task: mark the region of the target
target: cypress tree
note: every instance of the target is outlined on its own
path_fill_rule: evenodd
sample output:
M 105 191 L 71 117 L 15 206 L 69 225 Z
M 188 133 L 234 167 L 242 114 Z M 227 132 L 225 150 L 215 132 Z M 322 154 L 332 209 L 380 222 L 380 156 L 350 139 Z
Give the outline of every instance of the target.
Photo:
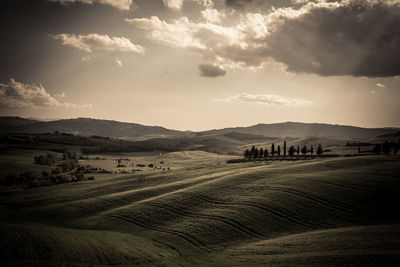
M 323 152 L 323 150 L 321 144 L 319 144 L 317 150 L 317 155 L 321 156 Z
M 275 147 L 274 143 L 272 143 L 271 148 L 271 156 L 274 157 L 275 151 Z
M 307 150 L 306 146 L 303 146 L 302 150 L 301 148 L 301 152 L 304 156 L 305 154 L 306 156 Z
M 284 141 L 284 157 L 286 157 L 287 150 L 286 149 L 286 141 Z
M 246 149 L 245 153 L 244 151 L 244 156 L 245 158 L 249 158 L 250 157 L 250 153 L 249 149 Z
M 391 148 L 390 150 L 390 145 L 386 139 L 383 145 L 382 152 L 385 154 L 390 154 Z
M 253 157 L 254 156 L 254 152 L 256 148 L 255 148 L 254 144 L 251 148 L 250 153 L 250 157 Z
M 295 152 L 295 148 L 292 146 L 291 145 L 289 149 L 288 153 L 289 151 L 289 156 L 292 157 L 293 157 L 293 156 Z
M 264 156 L 264 152 L 263 148 L 260 148 L 259 153 L 259 158 L 262 158 Z
M 268 158 L 269 154 L 269 152 L 267 148 L 264 150 L 264 158 Z
M 253 156 L 255 157 L 253 158 L 257 158 L 259 153 L 257 148 L 255 148 Z

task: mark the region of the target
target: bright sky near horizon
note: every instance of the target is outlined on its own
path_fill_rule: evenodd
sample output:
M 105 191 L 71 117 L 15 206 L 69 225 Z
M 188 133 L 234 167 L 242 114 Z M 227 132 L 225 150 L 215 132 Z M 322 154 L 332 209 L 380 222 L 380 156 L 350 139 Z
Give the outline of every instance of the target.
M 0 2 L 2 44 L 1 48 L 0 95 L 0 115 L 45 118 L 88 117 L 133 122 L 182 130 L 198 130 L 287 121 L 316 122 L 351 125 L 367 127 L 400 126 L 400 1 L 356 0 L 305 1 L 301 0 L 31 0 L 5 0 Z

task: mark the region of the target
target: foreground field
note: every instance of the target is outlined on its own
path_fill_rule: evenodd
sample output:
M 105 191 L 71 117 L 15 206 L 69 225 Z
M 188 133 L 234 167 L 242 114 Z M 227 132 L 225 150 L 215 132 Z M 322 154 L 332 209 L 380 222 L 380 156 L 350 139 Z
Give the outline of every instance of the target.
M 173 265 L 328 265 L 399 266 L 400 259 L 400 158 L 395 156 L 366 156 L 290 162 L 283 161 L 230 164 L 200 163 L 181 167 L 168 172 L 144 172 L 139 174 L 119 175 L 113 174 L 97 175 L 95 180 L 26 190 L 3 190 L 0 197 L 0 214 L 1 218 L 0 247 L 2 265 L 53 265 L 61 266 L 133 264 L 148 265 L 160 264 Z

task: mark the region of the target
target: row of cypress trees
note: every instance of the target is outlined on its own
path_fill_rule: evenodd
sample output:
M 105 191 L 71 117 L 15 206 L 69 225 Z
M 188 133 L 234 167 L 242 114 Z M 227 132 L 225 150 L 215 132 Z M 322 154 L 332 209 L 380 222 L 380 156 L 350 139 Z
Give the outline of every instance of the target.
M 397 143 L 393 142 L 390 142 L 389 144 L 388 140 L 384 140 L 386 141 L 381 145 L 382 144 L 376 144 L 373 149 L 372 151 L 376 154 L 380 154 L 381 153 L 385 154 L 389 154 L 393 151 L 394 154 L 397 154 L 400 144 L 400 140 L 399 139 Z M 359 154 L 360 152 L 360 147 L 359 149 Z
M 247 149 L 244 153 L 244 157 L 247 158 L 267 158 L 271 157 L 272 158 L 276 156 L 279 157 L 281 156 L 281 148 L 278 144 L 277 149 L 275 149 L 275 145 L 276 144 L 272 143 L 270 149 L 266 148 L 265 149 L 261 148 L 257 149 L 254 145 L 250 148 L 252 149 Z M 314 149 L 312 145 L 311 146 L 308 150 L 306 146 L 303 146 L 300 150 L 300 146 L 295 147 L 291 145 L 287 151 L 287 146 L 286 141 L 284 141 L 283 148 L 283 157 L 288 157 L 286 156 L 293 157 L 296 153 L 298 157 L 300 153 L 300 152 L 305 156 L 309 151 L 312 156 L 314 155 Z M 323 152 L 323 150 L 321 144 L 319 144 L 316 153 L 319 157 Z

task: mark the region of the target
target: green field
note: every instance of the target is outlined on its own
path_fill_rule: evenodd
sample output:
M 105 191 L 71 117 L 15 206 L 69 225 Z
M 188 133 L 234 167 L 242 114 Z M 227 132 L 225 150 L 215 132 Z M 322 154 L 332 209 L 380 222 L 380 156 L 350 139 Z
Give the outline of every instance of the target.
M 250 162 L 234 164 L 217 163 L 215 154 L 193 151 L 172 153 L 163 155 L 165 163 L 172 167 L 170 172 L 148 170 L 133 174 L 95 174 L 96 180 L 27 189 L 16 187 L 2 187 L 0 199 L 1 234 L 0 239 L 1 265 L 36 266 L 138 265 L 240 265 L 244 266 L 261 265 L 300 265 L 339 266 L 348 265 L 371 266 L 399 266 L 400 260 L 400 156 L 384 156 L 342 157 L 301 161 L 282 161 Z M 155 155 L 128 155 L 132 161 L 146 163 L 158 160 Z M 105 155 L 108 161 L 114 161 L 110 155 Z

